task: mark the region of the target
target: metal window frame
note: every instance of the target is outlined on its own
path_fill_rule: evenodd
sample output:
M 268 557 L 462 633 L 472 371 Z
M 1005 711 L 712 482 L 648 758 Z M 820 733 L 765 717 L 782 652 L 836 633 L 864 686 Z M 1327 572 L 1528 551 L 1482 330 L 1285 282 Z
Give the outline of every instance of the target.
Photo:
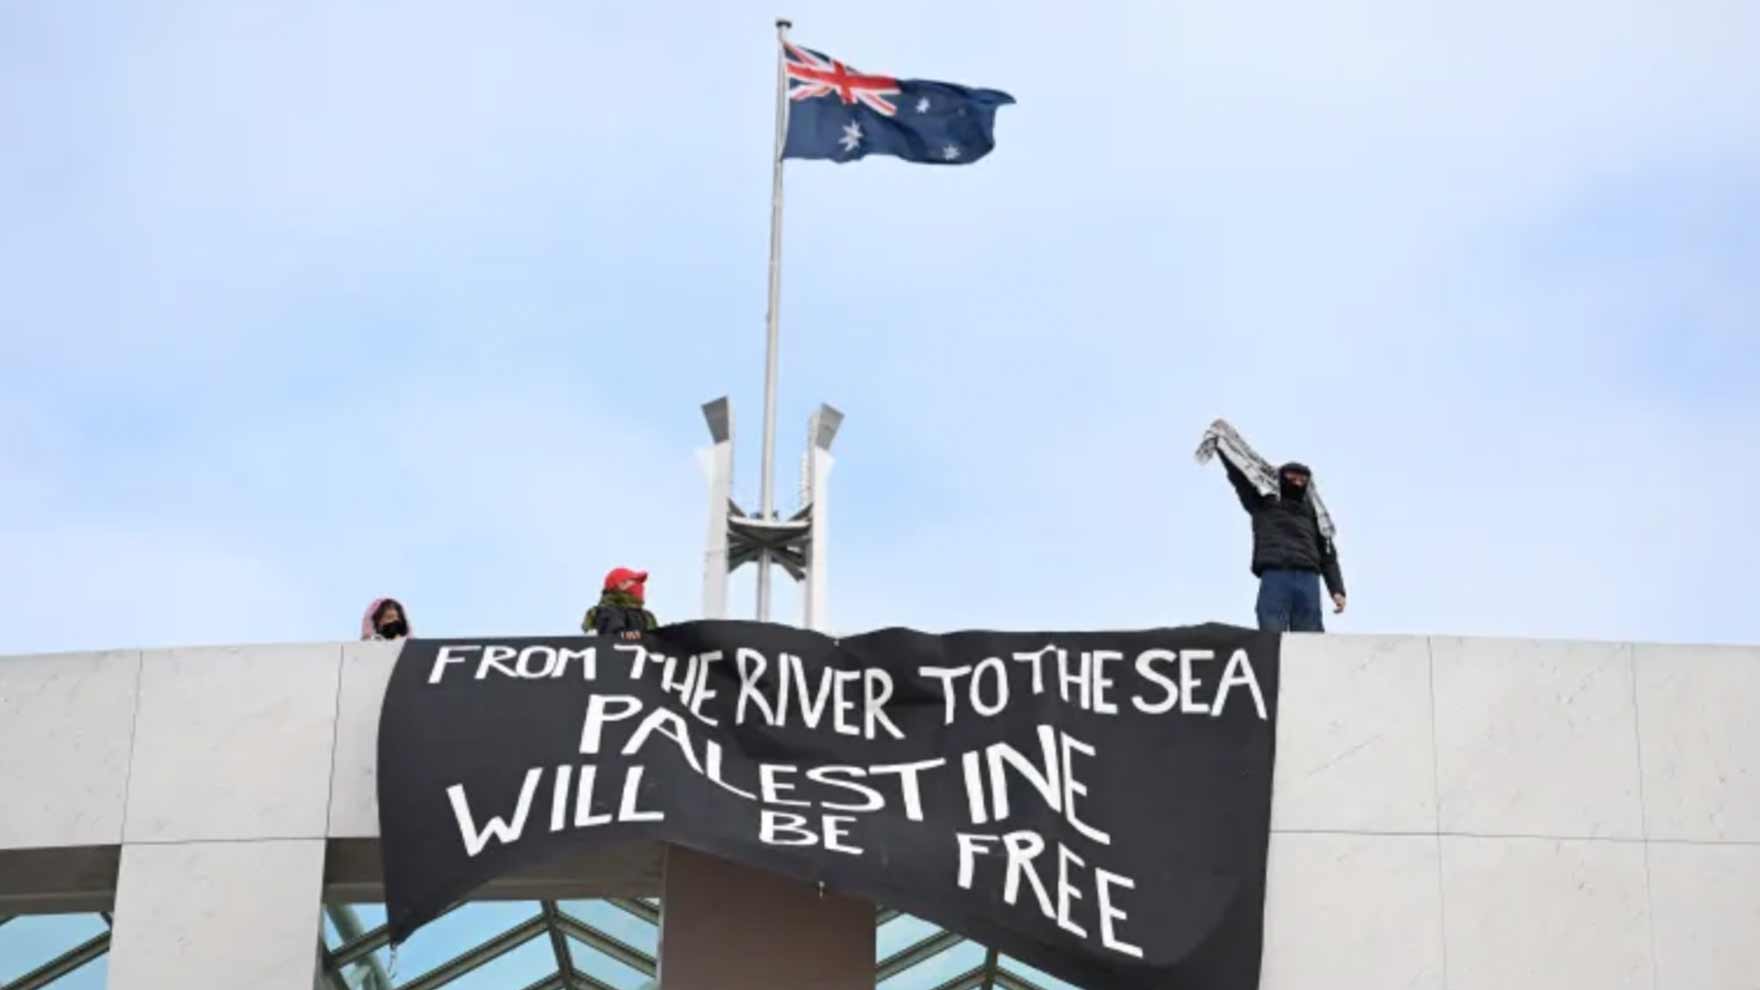
M 652 980 L 658 973 L 658 959 L 569 912 L 559 900 L 537 900 L 539 912 L 402 984 L 395 990 L 437 990 L 540 937 L 548 937 L 558 968 L 523 990 L 619 990 L 582 970 L 574 963 L 570 938 Z M 108 930 L 73 947 L 3 986 L 0 990 L 41 990 L 108 953 L 112 936 Z M 351 966 L 372 960 L 373 954 L 389 943 L 389 927 L 382 925 L 321 951 L 322 974 L 333 988 L 349 990 L 346 974 Z M 1008 969 L 995 947 L 987 947 L 984 962 L 941 983 L 933 990 L 1048 990 L 1038 983 Z M 938 928 L 933 933 L 876 963 L 876 985 L 971 940 L 955 932 Z M 664 906 L 655 897 L 607 898 L 599 901 L 658 928 Z M 896 909 L 876 907 L 876 929 L 905 915 Z M 114 921 L 109 913 L 98 913 L 108 928 Z M 19 916 L 0 915 L 0 926 Z

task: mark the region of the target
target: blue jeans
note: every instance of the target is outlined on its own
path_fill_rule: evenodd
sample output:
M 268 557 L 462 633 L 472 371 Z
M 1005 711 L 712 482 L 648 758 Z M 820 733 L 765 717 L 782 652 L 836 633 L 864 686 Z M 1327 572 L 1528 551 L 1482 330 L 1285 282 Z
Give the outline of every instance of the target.
M 1323 632 L 1320 576 L 1314 572 L 1294 570 L 1267 570 L 1262 574 L 1256 609 L 1259 630 L 1265 631 Z

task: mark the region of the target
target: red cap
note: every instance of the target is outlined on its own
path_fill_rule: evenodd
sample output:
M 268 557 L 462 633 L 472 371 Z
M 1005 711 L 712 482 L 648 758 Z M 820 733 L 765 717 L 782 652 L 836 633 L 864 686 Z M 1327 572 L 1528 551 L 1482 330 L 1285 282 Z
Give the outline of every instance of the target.
M 643 585 L 648 578 L 648 573 L 620 567 L 612 570 L 606 576 L 603 588 L 606 591 L 619 590 L 620 585 L 626 582 L 633 582 L 633 587 L 627 590 L 639 600 L 643 597 Z

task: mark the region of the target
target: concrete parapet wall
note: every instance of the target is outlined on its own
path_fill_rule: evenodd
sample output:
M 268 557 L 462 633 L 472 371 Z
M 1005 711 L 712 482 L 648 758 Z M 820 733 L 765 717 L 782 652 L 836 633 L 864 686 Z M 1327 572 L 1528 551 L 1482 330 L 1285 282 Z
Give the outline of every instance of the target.
M 1741 988 L 1760 982 L 1760 649 L 1420 637 L 1289 636 L 1285 648 L 1268 901 L 1265 987 L 1445 988 Z M 374 770 L 378 711 L 396 645 L 337 643 L 112 652 L 0 658 L 0 908 L 92 898 L 89 870 L 65 891 L 47 890 L 43 863 L 66 862 L 77 848 L 122 863 L 112 986 L 148 985 L 181 967 L 124 925 L 227 924 L 225 911 L 184 919 L 130 879 L 168 885 L 184 859 L 239 867 L 204 879 L 216 897 L 275 890 L 286 905 L 317 896 L 317 880 L 295 875 L 321 866 L 324 840 L 370 840 L 378 833 Z M 308 958 L 312 928 L 270 912 L 255 927 L 297 935 Z M 623 887 L 651 876 L 658 894 L 657 867 L 647 864 L 618 878 Z M 131 982 L 124 968 L 138 960 L 146 982 Z M 241 883 L 246 869 L 264 870 L 261 884 Z

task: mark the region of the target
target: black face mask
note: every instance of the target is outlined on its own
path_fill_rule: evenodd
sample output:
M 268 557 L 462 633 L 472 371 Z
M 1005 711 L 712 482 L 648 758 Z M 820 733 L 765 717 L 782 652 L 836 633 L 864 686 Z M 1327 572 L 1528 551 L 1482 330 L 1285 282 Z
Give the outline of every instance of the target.
M 407 635 L 408 627 L 402 620 L 393 620 L 382 625 L 378 629 L 378 635 L 385 639 L 395 639 Z
M 1280 477 L 1280 496 L 1284 501 L 1293 502 L 1299 502 L 1304 498 L 1307 490 L 1306 484 L 1298 486 L 1293 484 L 1286 478 Z

